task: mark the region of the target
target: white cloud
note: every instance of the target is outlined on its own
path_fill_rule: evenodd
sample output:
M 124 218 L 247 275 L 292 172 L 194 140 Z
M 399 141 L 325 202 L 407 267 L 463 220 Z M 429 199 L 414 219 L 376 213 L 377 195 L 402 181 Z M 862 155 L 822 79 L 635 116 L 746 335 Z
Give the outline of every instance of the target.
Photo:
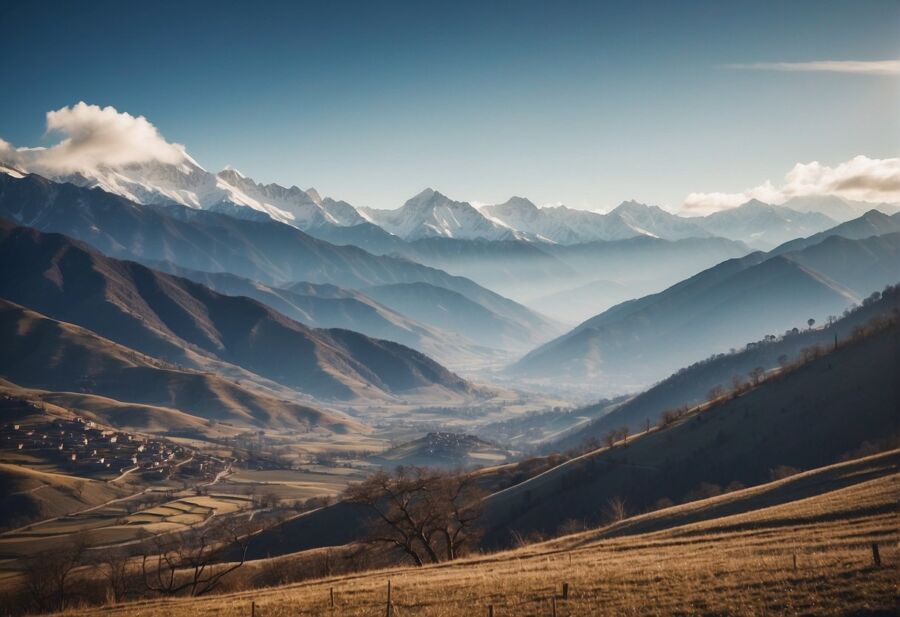
M 747 70 L 768 70 L 790 72 L 828 72 L 881 75 L 900 75 L 900 60 L 864 61 L 830 61 L 757 63 L 743 64 L 732 64 L 724 65 L 724 68 Z
M 63 138 L 59 143 L 47 148 L 15 148 L 0 139 L 0 158 L 38 172 L 63 173 L 96 169 L 102 167 L 119 167 L 131 164 L 153 161 L 174 164 L 181 163 L 187 159 L 184 146 L 167 142 L 144 116 L 133 116 L 109 106 L 103 108 L 81 102 L 69 107 L 46 113 L 46 133 L 59 133 Z
M 687 214 L 702 215 L 740 205 L 751 199 L 779 205 L 792 197 L 814 195 L 832 195 L 855 201 L 900 203 L 900 158 L 873 159 L 860 155 L 833 167 L 824 165 L 816 161 L 796 164 L 786 175 L 784 184 L 778 188 L 768 180 L 759 186 L 736 193 L 691 193 L 684 200 L 682 211 Z

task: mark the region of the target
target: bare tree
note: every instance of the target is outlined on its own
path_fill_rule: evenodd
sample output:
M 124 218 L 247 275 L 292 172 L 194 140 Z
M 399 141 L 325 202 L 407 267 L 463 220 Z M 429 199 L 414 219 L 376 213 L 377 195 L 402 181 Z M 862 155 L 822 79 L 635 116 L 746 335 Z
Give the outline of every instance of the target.
M 199 529 L 175 536 L 157 536 L 155 540 L 155 554 L 146 554 L 142 556 L 141 571 L 144 584 L 148 590 L 165 595 L 175 595 L 185 591 L 191 596 L 201 596 L 217 588 L 224 577 L 244 565 L 251 535 L 249 525 L 232 520 L 223 519 L 209 524 Z M 222 562 L 217 558 L 227 549 L 235 549 L 238 561 Z
M 619 431 L 614 429 L 607 432 L 604 436 L 604 442 L 608 449 L 612 449 L 615 445 L 619 439 Z
M 618 522 L 628 517 L 628 507 L 625 499 L 619 496 L 612 496 L 607 502 L 603 510 L 604 519 L 610 523 Z
M 470 474 L 432 470 L 415 467 L 400 467 L 392 474 L 380 470 L 362 482 L 348 487 L 344 495 L 347 501 L 366 505 L 374 514 L 368 538 L 369 542 L 389 545 L 400 549 L 417 565 L 455 559 L 475 542 L 479 535 L 477 521 L 481 514 L 480 502 L 483 495 Z
M 722 385 L 716 385 L 709 389 L 707 396 L 707 400 L 711 402 L 716 401 L 724 395 L 725 391 Z
M 755 367 L 749 372 L 749 376 L 753 384 L 757 385 L 761 384 L 764 378 L 765 374 L 765 369 L 762 367 Z
M 83 534 L 78 534 L 62 546 L 30 556 L 25 562 L 24 575 L 24 590 L 40 613 L 64 609 L 69 595 L 72 571 L 83 563 L 87 545 Z
M 94 562 L 106 580 L 110 597 L 114 603 L 120 603 L 125 599 L 128 593 L 130 580 L 133 573 L 129 555 L 123 550 L 110 549 L 103 552 L 103 556 Z

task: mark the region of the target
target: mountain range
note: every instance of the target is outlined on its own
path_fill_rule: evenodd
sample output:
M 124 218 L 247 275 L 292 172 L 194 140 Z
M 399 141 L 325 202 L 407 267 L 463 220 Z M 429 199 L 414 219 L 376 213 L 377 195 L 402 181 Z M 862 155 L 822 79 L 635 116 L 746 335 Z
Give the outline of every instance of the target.
M 524 240 L 562 244 L 571 244 L 645 236 L 674 240 L 715 235 L 740 240 L 757 249 L 768 250 L 789 239 L 812 234 L 860 215 L 872 206 L 891 214 L 898 211 L 896 204 L 861 204 L 830 196 L 796 197 L 779 206 L 751 200 L 744 205 L 703 217 L 683 217 L 657 207 L 626 200 L 607 214 L 558 206 L 539 207 L 524 197 L 513 197 L 503 204 L 476 207 L 469 203 L 452 199 L 428 187 L 394 211 L 355 206 L 343 201 L 321 196 L 317 190 L 258 183 L 229 166 L 217 173 L 208 172 L 186 153 L 179 163 L 148 162 L 62 173 L 40 167 L 27 152 L 17 151 L 17 161 L 6 161 L 5 168 L 18 172 L 37 172 L 57 182 L 69 182 L 85 188 L 99 188 L 141 204 L 178 204 L 192 208 L 216 211 L 247 219 L 274 219 L 331 242 L 353 244 L 378 252 L 389 252 L 392 246 L 398 246 L 393 238 L 410 241 L 433 237 L 494 240 Z
M 269 219 L 256 221 L 235 218 L 226 214 L 178 206 L 140 205 L 98 189 L 86 189 L 66 183 L 56 183 L 33 174 L 20 178 L 0 173 L 0 216 L 45 231 L 59 232 L 88 243 L 109 256 L 135 260 L 152 267 L 164 262 L 193 271 L 219 273 L 224 272 L 272 286 L 282 287 L 300 282 L 330 284 L 359 290 L 374 286 L 413 283 L 426 283 L 455 292 L 518 325 L 526 335 L 520 341 L 521 346 L 545 341 L 562 330 L 558 325 L 529 309 L 467 279 L 399 257 L 377 256 L 355 246 L 338 246 L 315 238 L 298 229 Z
M 607 385 L 627 379 L 646 384 L 661 378 L 680 367 L 771 333 L 802 326 L 809 317 L 821 321 L 830 315 L 836 315 L 865 296 L 895 282 L 900 271 L 900 233 L 889 233 L 858 240 L 829 235 L 818 243 L 796 251 L 770 255 L 759 252 L 720 263 L 661 292 L 620 304 L 586 321 L 568 333 L 532 351 L 508 369 L 514 374 L 539 379 L 589 380 Z

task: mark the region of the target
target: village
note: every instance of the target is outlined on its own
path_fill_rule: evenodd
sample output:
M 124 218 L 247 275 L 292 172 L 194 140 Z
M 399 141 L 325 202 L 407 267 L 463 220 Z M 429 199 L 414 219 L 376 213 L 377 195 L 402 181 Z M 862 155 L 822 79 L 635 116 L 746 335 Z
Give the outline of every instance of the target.
M 20 418 L 0 424 L 0 451 L 13 451 L 70 475 L 105 481 L 117 480 L 132 474 L 140 481 L 151 483 L 172 480 L 177 473 L 180 478 L 199 482 L 213 480 L 228 464 L 224 459 L 203 454 L 169 441 L 139 434 L 113 430 L 76 414 L 66 418 L 50 415 L 40 403 L 5 395 L 0 398 L 0 412 L 4 420 L 9 417 Z

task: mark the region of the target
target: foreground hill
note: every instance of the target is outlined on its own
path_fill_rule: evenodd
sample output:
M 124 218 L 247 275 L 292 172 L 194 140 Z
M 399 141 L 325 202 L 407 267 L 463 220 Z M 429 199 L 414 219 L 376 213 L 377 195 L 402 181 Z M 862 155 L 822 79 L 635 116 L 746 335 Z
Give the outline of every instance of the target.
M 21 386 L 46 390 L 95 394 L 117 400 L 175 409 L 203 419 L 231 423 L 246 427 L 277 428 L 307 431 L 315 426 L 338 432 L 361 431 L 365 428 L 341 414 L 327 412 L 283 400 L 227 380 L 212 373 L 182 370 L 104 338 L 84 328 L 54 320 L 5 300 L 0 300 L 0 337 L 5 342 L 0 348 L 0 376 Z
M 88 243 L 110 256 L 136 260 L 149 265 L 166 261 L 195 271 L 224 272 L 276 286 L 302 281 L 358 288 L 388 284 L 424 282 L 457 292 L 528 329 L 533 340 L 545 340 L 559 331 L 554 324 L 532 311 L 469 280 L 401 258 L 377 256 L 353 246 L 337 246 L 315 238 L 293 227 L 270 220 L 259 221 L 239 219 L 220 213 L 179 206 L 139 205 L 113 194 L 50 181 L 34 174 L 19 178 L 0 172 L 0 216 L 45 231 L 59 232 Z
M 643 434 L 626 444 L 592 451 L 489 498 L 485 504 L 491 521 L 488 539 L 501 545 L 511 541 L 510 533 L 551 532 L 569 518 L 596 524 L 609 499 L 623 498 L 632 510 L 648 509 L 661 499 L 680 501 L 737 482 L 747 485 L 763 482 L 778 467 L 808 469 L 832 463 L 867 443 L 887 445 L 898 438 L 897 411 L 900 406 L 900 387 L 895 376 L 900 373 L 900 323 L 896 318 L 865 338 L 855 340 L 778 378 L 770 379 L 738 397 L 725 399 L 698 413 L 691 414 Z
M 872 292 L 896 281 L 900 266 L 900 234 L 890 234 L 859 240 L 831 237 L 805 249 L 772 257 L 760 252 L 721 263 L 659 293 L 618 305 L 588 320 L 570 332 L 534 350 L 510 368 L 510 373 L 540 378 L 599 379 L 635 384 L 648 383 L 671 373 L 678 368 L 770 334 L 802 326 L 808 317 L 821 322 L 829 315 L 836 315 Z
M 600 606 L 608 614 L 686 615 L 701 612 L 712 615 L 757 614 L 809 615 L 892 615 L 896 575 L 891 565 L 899 558 L 895 506 L 898 483 L 896 452 L 824 469 L 760 487 L 713 499 L 651 513 L 619 524 L 505 552 L 477 556 L 434 566 L 355 572 L 267 589 L 252 589 L 210 598 L 148 601 L 103 609 L 105 614 L 145 617 L 215 614 L 224 617 L 242 617 L 249 614 L 251 601 L 260 615 L 294 615 L 300 606 L 306 610 L 362 616 L 384 612 L 387 581 L 391 581 L 395 614 L 444 617 L 486 614 L 491 605 L 496 615 L 551 615 L 553 598 L 559 615 L 594 615 Z M 288 581 L 316 576 L 327 553 L 323 551 L 250 563 L 232 576 L 236 587 L 267 572 L 285 572 Z M 878 542 L 885 567 L 872 567 L 871 542 Z M 561 598 L 562 584 L 569 584 L 568 598 Z M 333 589 L 336 609 L 329 609 L 329 596 Z M 92 612 L 73 610 L 66 615 L 88 615 Z
M 59 234 L 46 234 L 2 222 L 0 228 L 0 295 L 59 320 L 75 323 L 126 346 L 159 358 L 200 368 L 211 368 L 197 357 L 229 363 L 314 396 L 344 399 L 357 397 L 367 390 L 373 394 L 388 394 L 435 386 L 457 394 L 471 392 L 471 386 L 426 356 L 396 343 L 373 339 L 348 330 L 312 330 L 251 299 L 221 295 L 197 283 L 147 268 L 137 263 L 115 260 Z

